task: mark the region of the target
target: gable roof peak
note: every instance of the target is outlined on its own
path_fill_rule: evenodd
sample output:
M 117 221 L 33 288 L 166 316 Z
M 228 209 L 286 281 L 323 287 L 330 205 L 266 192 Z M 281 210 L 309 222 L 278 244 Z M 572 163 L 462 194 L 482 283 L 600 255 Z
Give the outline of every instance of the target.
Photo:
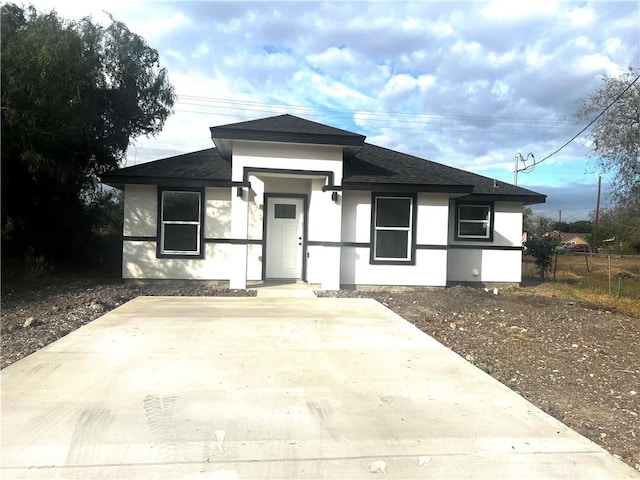
M 331 145 L 341 146 L 349 150 L 362 147 L 366 137 L 360 134 L 337 128 L 289 114 L 284 114 L 275 116 L 223 125 L 210 127 L 211 137 L 221 154 L 226 157 L 230 157 L 233 140 L 241 140 L 292 143 Z
M 210 127 L 211 132 L 236 131 L 241 131 L 245 132 L 256 131 L 268 132 L 324 134 L 327 135 L 340 135 L 348 137 L 352 137 L 365 138 L 361 134 L 338 128 L 289 114 L 282 114 L 269 117 Z

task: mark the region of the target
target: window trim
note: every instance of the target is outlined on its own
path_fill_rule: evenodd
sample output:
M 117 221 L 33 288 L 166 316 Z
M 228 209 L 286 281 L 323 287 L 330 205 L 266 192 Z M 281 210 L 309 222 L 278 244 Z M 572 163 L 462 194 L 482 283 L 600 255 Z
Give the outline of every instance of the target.
M 157 245 L 156 254 L 157 258 L 163 258 L 204 259 L 204 227 L 205 205 L 205 192 L 204 188 L 168 187 L 158 187 L 158 192 L 157 235 Z M 199 194 L 199 218 L 198 222 L 191 221 L 189 222 L 179 222 L 175 221 L 167 222 L 163 222 L 163 198 L 165 192 L 194 193 Z M 169 250 L 165 252 L 164 245 L 164 224 L 180 224 L 197 225 L 198 229 L 197 237 L 198 247 L 197 252 L 184 252 Z
M 471 201 L 457 200 L 455 203 L 455 216 L 454 235 L 456 241 L 493 242 L 494 230 L 495 204 L 491 201 Z M 479 220 L 475 221 L 469 220 L 460 220 L 460 209 L 464 206 L 471 206 L 475 207 L 482 206 L 489 208 L 489 220 Z M 473 223 L 484 223 L 488 222 L 488 236 L 466 235 L 460 235 L 460 222 Z
M 379 265 L 415 265 L 416 261 L 417 201 L 417 193 L 404 193 L 372 192 L 371 199 L 370 239 L 370 264 Z M 409 231 L 409 239 L 408 252 L 409 258 L 405 259 L 393 259 L 386 257 L 376 258 L 376 233 L 380 228 L 376 226 L 377 202 L 378 198 L 403 199 L 407 199 L 411 201 L 410 206 L 411 210 L 409 219 L 410 223 L 409 227 L 386 227 L 382 230 Z

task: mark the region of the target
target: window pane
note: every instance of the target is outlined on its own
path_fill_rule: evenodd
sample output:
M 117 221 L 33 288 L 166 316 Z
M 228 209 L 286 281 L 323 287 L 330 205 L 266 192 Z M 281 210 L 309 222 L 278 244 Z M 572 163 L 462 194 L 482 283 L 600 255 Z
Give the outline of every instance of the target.
M 411 198 L 376 198 L 376 226 L 381 227 L 410 227 Z
M 459 236 L 471 236 L 475 237 L 488 238 L 488 234 L 487 230 L 488 226 L 488 223 L 484 223 L 478 222 L 474 223 L 464 222 L 459 222 Z
M 390 258 L 405 259 L 409 258 L 408 251 L 408 231 L 380 230 L 376 232 L 376 250 L 375 254 L 376 258 Z
M 459 216 L 460 220 L 488 220 L 489 212 L 489 207 L 485 205 L 461 205 L 459 208 Z
M 175 192 L 165 191 L 163 194 L 163 221 L 193 221 L 198 222 L 200 218 L 200 194 L 197 192 Z
M 198 225 L 166 224 L 164 227 L 164 251 L 191 252 L 198 252 Z
M 292 219 L 296 219 L 296 204 L 280 204 L 276 203 L 274 211 L 274 218 Z

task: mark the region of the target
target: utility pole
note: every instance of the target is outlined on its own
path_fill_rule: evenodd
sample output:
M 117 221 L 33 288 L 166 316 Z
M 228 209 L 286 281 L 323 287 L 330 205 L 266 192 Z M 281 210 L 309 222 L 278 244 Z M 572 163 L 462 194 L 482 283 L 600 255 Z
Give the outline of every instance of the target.
M 559 210 L 559 214 L 558 227 L 559 239 L 561 243 L 562 241 L 562 230 L 561 226 L 562 220 L 562 212 L 563 211 Z
M 520 152 L 515 153 L 514 176 L 514 185 L 517 186 L 518 182 L 517 180 L 519 171 L 527 171 L 531 170 L 535 167 L 536 163 L 535 162 L 535 158 L 532 153 L 529 153 L 525 159 Z M 518 168 L 518 164 L 519 160 L 523 162 L 524 168 L 520 169 Z M 531 165 L 527 166 L 526 162 L 530 159 L 531 158 L 534 163 Z
M 597 198 L 597 202 L 595 215 L 594 228 L 592 240 L 591 250 L 593 253 L 597 253 L 597 238 L 599 218 L 600 201 L 601 193 L 601 182 L 603 176 L 599 175 L 598 185 Z

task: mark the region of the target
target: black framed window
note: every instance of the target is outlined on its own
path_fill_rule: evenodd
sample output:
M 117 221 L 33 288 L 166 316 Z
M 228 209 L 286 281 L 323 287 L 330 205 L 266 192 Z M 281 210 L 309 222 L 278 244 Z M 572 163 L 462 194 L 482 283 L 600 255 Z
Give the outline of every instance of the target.
M 159 256 L 189 256 L 202 257 L 203 211 L 203 192 L 199 190 L 182 190 L 160 189 L 159 194 L 159 245 L 158 252 Z
M 492 202 L 476 203 L 466 203 L 461 201 L 456 203 L 456 215 L 455 236 L 456 240 L 468 240 L 493 241 L 494 206 Z
M 416 199 L 415 195 L 397 195 L 375 194 L 372 197 L 372 245 L 370 259 L 371 263 L 392 264 L 413 264 L 415 260 L 415 237 Z

